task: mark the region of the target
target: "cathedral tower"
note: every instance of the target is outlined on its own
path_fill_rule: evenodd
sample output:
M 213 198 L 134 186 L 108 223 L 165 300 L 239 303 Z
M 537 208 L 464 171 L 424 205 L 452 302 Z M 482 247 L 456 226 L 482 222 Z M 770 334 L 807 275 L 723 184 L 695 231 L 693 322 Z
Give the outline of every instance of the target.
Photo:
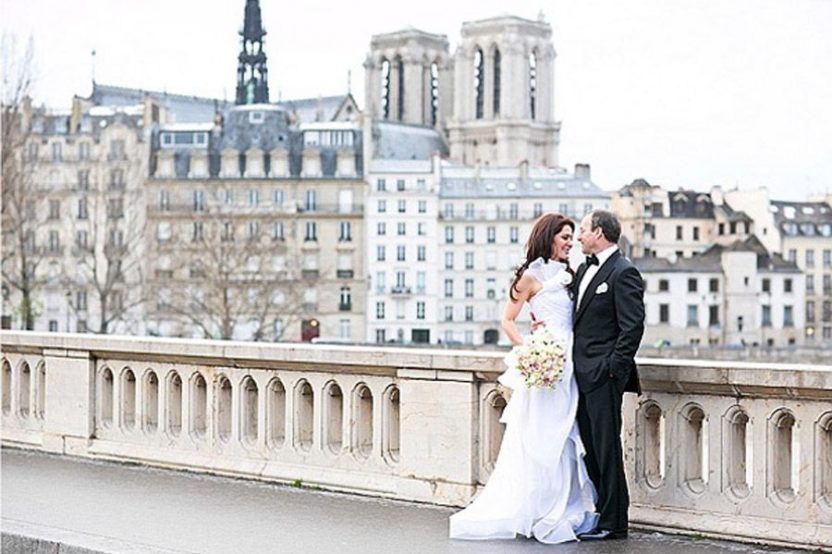
M 551 26 L 543 20 L 533 21 L 513 16 L 504 16 L 462 24 L 462 42 L 457 49 L 454 61 L 454 98 L 453 115 L 448 125 L 451 158 L 466 165 L 515 166 L 526 161 L 532 166 L 556 167 L 558 163 L 557 151 L 560 125 L 554 118 L 554 62 L 556 54 L 551 41 Z
M 366 109 L 371 118 L 441 128 L 443 128 L 452 110 L 452 67 L 447 36 L 428 33 L 414 29 L 407 30 L 372 36 L 369 53 L 364 64 L 366 83 Z
M 243 29 L 239 32 L 242 37 L 242 49 L 238 57 L 236 100 L 236 105 L 269 103 L 268 78 L 263 38 L 267 34 L 262 25 L 260 8 L 258 0 L 246 0 Z

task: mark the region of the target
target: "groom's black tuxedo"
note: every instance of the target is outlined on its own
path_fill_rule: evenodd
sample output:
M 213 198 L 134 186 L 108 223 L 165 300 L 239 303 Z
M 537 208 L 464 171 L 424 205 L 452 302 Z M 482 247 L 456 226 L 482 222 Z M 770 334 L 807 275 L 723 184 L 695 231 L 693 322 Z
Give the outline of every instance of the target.
M 574 312 L 574 373 L 580 390 L 577 417 L 581 438 L 587 452 L 585 460 L 589 475 L 596 487 L 598 495 L 596 510 L 599 514 L 598 528 L 615 532 L 627 530 L 629 499 L 620 440 L 622 396 L 624 391 L 641 392 L 634 358 L 642 337 L 644 328 L 643 282 L 640 272 L 622 255 L 616 250 L 600 267 L 588 285 Z M 581 281 L 587 271 L 587 264 L 582 264 L 577 271 L 575 291 L 580 291 Z
M 586 393 L 612 379 L 616 381 L 619 389 L 630 392 L 641 392 L 634 358 L 644 331 L 643 281 L 639 272 L 621 253 L 616 250 L 599 269 L 588 285 L 579 305 L 575 304 L 574 323 L 574 362 L 576 379 L 581 392 Z M 578 268 L 575 289 L 576 295 L 588 266 L 582 263 Z

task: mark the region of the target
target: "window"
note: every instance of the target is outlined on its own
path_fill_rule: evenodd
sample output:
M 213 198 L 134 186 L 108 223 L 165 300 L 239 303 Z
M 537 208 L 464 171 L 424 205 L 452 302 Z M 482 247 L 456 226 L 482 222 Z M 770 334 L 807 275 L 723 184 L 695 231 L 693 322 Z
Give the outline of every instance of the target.
M 58 162 L 62 161 L 62 144 L 57 142 L 52 144 L 52 162 Z
M 80 142 L 78 146 L 79 146 L 79 160 L 84 161 L 89 160 L 90 154 L 90 143 L 86 142 Z
M 490 243 L 495 243 L 496 239 L 496 229 L 494 226 L 491 226 L 487 227 L 487 242 Z
M 277 241 L 281 241 L 285 240 L 284 233 L 284 226 L 283 222 L 274 222 L 272 225 L 272 240 Z
M 418 222 L 417 225 L 417 235 L 420 236 L 425 236 L 426 234 L 426 224 L 422 222 Z
M 486 280 L 487 298 L 493 300 L 496 296 L 496 278 L 487 278 Z
M 762 312 L 761 323 L 763 327 L 771 327 L 772 323 L 771 318 L 771 306 L 767 305 L 762 305 Z
M 418 245 L 417 248 L 417 261 L 426 261 L 426 246 L 424 245 Z
M 87 231 L 82 230 L 76 232 L 76 246 L 80 248 L 87 248 L 88 244 L 88 235 Z
M 725 224 L 723 223 L 719 223 L 718 226 L 718 235 L 722 236 L 723 235 L 725 234 Z
M 384 222 L 378 222 L 377 225 L 377 235 L 382 236 L 386 235 L 386 223 Z
M 814 323 L 815 321 L 815 301 L 807 301 L 805 307 L 806 312 L 805 313 L 805 319 L 807 324 Z
M 823 293 L 824 295 L 828 295 L 832 293 L 832 275 L 828 274 L 824 274 L 822 279 Z
M 474 252 L 470 251 L 466 252 L 465 253 L 465 269 L 469 270 L 474 269 Z
M 464 206 L 464 215 L 466 219 L 470 219 L 474 218 L 474 204 L 472 203 L 466 203 Z
M 683 240 L 683 227 L 677 225 L 676 228 L 676 240 Z
M 825 323 L 832 321 L 832 301 L 824 301 L 822 307 L 822 321 Z
M 783 327 L 794 327 L 793 306 L 788 305 L 783 307 Z
M 762 292 L 765 293 L 770 293 L 771 291 L 771 284 L 770 279 L 766 278 L 765 277 L 762 281 Z
M 709 290 L 711 293 L 715 293 L 719 292 L 719 280 L 715 278 L 711 278 L 709 281 Z
M 486 260 L 486 269 L 491 271 L 497 269 L 497 251 L 488 251 L 485 256 Z M 471 268 L 473 269 L 473 259 Z
M 405 288 L 406 286 L 406 272 L 402 271 L 397 271 L 396 274 L 396 288 L 401 289 Z
M 259 190 L 255 189 L 250 189 L 248 194 L 249 202 L 249 207 L 257 207 L 259 204 Z
M 427 209 L 427 201 L 425 200 L 419 200 L 418 203 L 418 213 L 426 213 Z
M 832 267 L 832 250 L 826 249 L 822 251 L 822 263 L 824 268 L 828 268 Z
M 350 287 L 345 286 L 340 288 L 339 305 L 339 309 L 342 311 L 347 311 L 351 309 L 351 291 Z
M 797 250 L 795 249 L 789 249 L 788 254 L 788 261 L 795 263 L 797 262 Z
M 807 295 L 808 294 L 814 294 L 815 289 L 814 284 L 814 276 L 812 275 L 806 275 L 806 282 L 805 287 Z
M 317 241 L 316 230 L 316 222 L 305 222 L 305 236 L 304 241 Z
M 281 189 L 275 189 L 273 192 L 273 204 L 277 206 L 282 206 L 282 205 L 284 201 L 284 191 Z
M 425 318 L 425 302 L 423 301 L 417 301 L 416 306 L 416 315 L 417 319 L 422 320 L 426 319 Z
M 484 61 L 482 49 L 478 48 L 474 54 L 474 77 L 473 86 L 475 94 L 475 119 L 482 119 L 484 114 Z
M 60 237 L 58 231 L 50 231 L 48 237 L 48 249 L 50 253 L 57 253 L 60 248 Z
M 53 220 L 60 219 L 60 200 L 49 200 L 49 210 L 48 219 Z
M 120 247 L 124 246 L 124 231 L 117 229 L 112 229 L 109 233 L 109 245 L 113 247 Z
M 730 230 L 730 234 L 736 234 L 737 225 L 736 222 L 730 222 L 730 226 L 729 224 Z
M 543 210 L 542 203 L 535 203 L 533 206 L 533 217 L 538 217 L 542 214 Z
M 659 319 L 660 323 L 669 323 L 669 304 L 659 304 Z
M 493 85 L 492 100 L 492 111 L 495 117 L 500 115 L 500 102 L 501 58 L 500 50 L 495 49 L 493 56 L 493 61 L 492 66 L 493 72 L 492 87 Z
M 445 306 L 444 309 L 444 320 L 447 321 L 453 321 L 453 306 Z
M 473 321 L 474 317 L 474 311 L 473 306 L 465 306 L 465 321 Z
M 78 219 L 89 219 L 89 213 L 87 209 L 87 198 L 83 197 L 78 199 Z
M 510 227 L 510 243 L 515 244 L 519 243 L 519 231 L 518 227 L 514 226 Z
M 698 309 L 698 305 L 687 305 L 687 327 L 699 327 Z
M 351 222 L 343 221 L 339 223 L 339 242 L 349 242 L 352 240 L 351 235 Z
M 709 308 L 709 326 L 714 327 L 719 325 L 719 305 L 710 305 Z
M 398 222 L 397 225 L 397 234 L 398 236 L 402 236 L 406 235 L 406 223 L 404 222 Z
M 404 245 L 398 245 L 397 248 L 397 261 L 406 261 L 406 246 Z
M 196 212 L 201 212 L 205 211 L 204 190 L 193 190 L 193 210 Z
M 793 283 L 792 279 L 788 278 L 787 278 L 785 279 L 784 280 L 784 292 L 787 293 L 792 293 L 793 291 Z
M 386 274 L 383 270 L 376 273 L 376 291 L 379 293 L 384 293 L 386 286 Z
M 84 191 L 89 189 L 89 170 L 78 170 L 78 189 Z
M 398 213 L 406 213 L 406 200 L 402 199 L 399 199 L 397 203 L 397 209 Z
M 449 298 L 453 297 L 453 279 L 445 279 L 444 282 L 444 297 Z
M 536 107 L 537 85 L 537 56 L 536 51 L 532 51 L 529 55 L 528 62 L 528 80 L 529 102 L 529 115 L 532 120 L 536 119 Z
M 451 226 L 446 226 L 445 229 L 445 242 L 448 243 L 453 243 L 454 241 L 454 228 Z
M 50 320 L 48 326 L 49 328 L 49 332 L 58 332 L 58 322 L 55 320 Z
M 157 240 L 161 242 L 170 240 L 172 232 L 171 226 L 170 222 L 159 222 L 157 225 Z
M 386 319 L 385 318 L 385 302 L 381 301 L 382 302 L 376 302 L 376 318 L 380 320 Z
M 699 241 L 700 237 L 699 231 L 699 227 L 693 227 L 693 240 L 695 241 Z
M 381 179 L 377 179 L 376 186 L 377 193 L 378 192 L 382 192 L 386 191 L 386 181 L 387 180 L 379 178 Z
M 402 192 L 405 191 L 405 180 L 401 179 L 398 179 L 396 188 L 398 192 Z
M 376 332 L 376 343 L 381 344 L 385 343 L 386 341 L 386 330 L 384 329 L 377 329 Z
M 469 278 L 465 280 L 465 297 L 468 298 L 472 298 L 474 295 L 474 280 Z
M 416 274 L 416 292 L 419 294 L 424 294 L 426 289 L 425 285 L 426 281 L 426 272 L 422 271 L 418 271 Z
M 593 209 L 593 205 L 591 203 L 588 203 L 584 204 L 584 211 L 583 209 L 584 215 L 591 213 Z
M 317 208 L 317 196 L 315 190 L 306 190 L 304 200 L 304 209 L 307 211 L 315 211 Z
M 475 239 L 475 230 L 473 226 L 466 226 L 465 229 L 465 239 L 466 243 L 473 243 Z
M 416 184 L 416 190 L 422 192 L 426 190 L 426 183 L 425 179 L 417 179 Z
M 698 287 L 698 283 L 697 279 L 693 278 L 692 279 L 688 279 L 688 292 L 697 292 Z
M 452 252 L 446 252 L 444 257 L 445 263 L 445 269 L 447 269 L 452 270 L 454 265 L 454 253 Z
M 377 261 L 386 261 L 386 247 L 383 245 L 378 245 L 377 248 Z
M 509 218 L 513 220 L 514 220 L 518 219 L 519 215 L 518 216 L 519 212 L 518 204 L 516 203 L 511 203 L 509 206 Z
M 377 212 L 380 213 L 386 213 L 386 200 L 378 200 L 377 205 Z
M 810 249 L 807 249 L 805 253 L 805 265 L 807 268 L 811 268 L 815 266 L 814 259 L 814 250 Z
M 192 240 L 194 242 L 203 240 L 203 222 L 199 221 L 193 223 L 193 227 Z
M 124 177 L 124 171 L 120 169 L 115 170 L 111 171 L 110 178 L 110 188 L 115 190 L 119 190 L 123 189 L 125 184 Z
M 124 214 L 123 209 L 123 198 L 111 198 L 108 202 L 107 210 L 107 214 L 110 219 L 118 219 L 122 218 Z
M 256 240 L 259 235 L 259 221 L 250 221 L 247 226 L 248 230 L 248 240 Z

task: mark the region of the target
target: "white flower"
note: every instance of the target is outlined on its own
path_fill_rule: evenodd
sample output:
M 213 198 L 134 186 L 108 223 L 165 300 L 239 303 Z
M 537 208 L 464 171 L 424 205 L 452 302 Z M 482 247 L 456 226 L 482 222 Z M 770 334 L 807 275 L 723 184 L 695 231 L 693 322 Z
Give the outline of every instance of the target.
M 573 277 L 572 273 L 564 269 L 557 278 L 558 279 L 558 283 L 565 287 L 570 285 L 573 281 Z

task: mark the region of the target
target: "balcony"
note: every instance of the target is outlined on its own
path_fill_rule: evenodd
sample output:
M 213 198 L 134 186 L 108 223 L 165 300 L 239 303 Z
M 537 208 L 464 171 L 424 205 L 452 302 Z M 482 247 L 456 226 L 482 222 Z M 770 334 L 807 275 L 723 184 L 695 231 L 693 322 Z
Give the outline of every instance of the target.
M 392 295 L 400 296 L 404 296 L 411 295 L 412 291 L 411 287 L 407 286 L 393 286 L 390 291 Z
M 340 269 L 335 272 L 337 273 L 336 274 L 337 278 L 348 279 L 352 279 L 354 276 L 354 270 L 350 269 Z
M 320 273 L 318 269 L 304 269 L 301 271 L 301 275 L 303 279 L 316 279 L 318 278 Z
M 344 303 L 342 302 L 343 303 L 339 303 L 339 311 L 351 311 L 352 309 L 352 304 L 353 303 L 349 302 Z

